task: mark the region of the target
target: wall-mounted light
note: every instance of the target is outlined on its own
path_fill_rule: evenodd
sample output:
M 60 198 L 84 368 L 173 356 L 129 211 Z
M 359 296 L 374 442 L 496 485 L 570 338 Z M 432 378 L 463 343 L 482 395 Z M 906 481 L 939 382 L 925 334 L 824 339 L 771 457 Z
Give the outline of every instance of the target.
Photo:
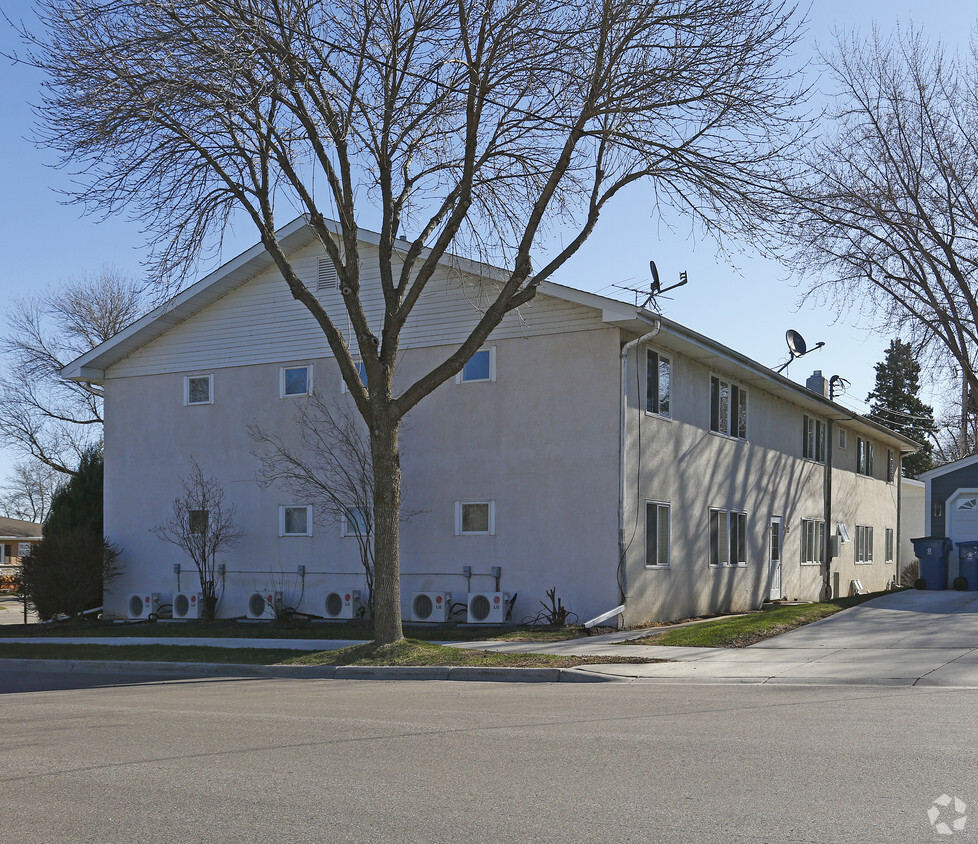
M 943 516 L 943 502 L 934 502 L 932 509 L 932 514 L 934 518 L 939 518 Z

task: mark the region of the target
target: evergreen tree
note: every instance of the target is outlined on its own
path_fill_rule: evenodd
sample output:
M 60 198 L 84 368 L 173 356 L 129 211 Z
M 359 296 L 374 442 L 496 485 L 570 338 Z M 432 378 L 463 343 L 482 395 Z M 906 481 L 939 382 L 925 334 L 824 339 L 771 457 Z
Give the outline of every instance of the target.
M 42 539 L 23 560 L 24 589 L 42 621 L 62 615 L 74 616 L 101 605 L 104 585 L 120 573 L 116 561 L 120 550 L 103 538 L 103 457 L 101 447 L 96 445 L 83 453 L 77 472 L 54 494 L 49 514 L 43 525 Z
M 896 339 L 890 342 L 884 361 L 876 364 L 876 384 L 874 390 L 866 397 L 871 406 L 870 416 L 892 430 L 906 436 L 922 445 L 921 450 L 903 460 L 903 477 L 913 478 L 933 467 L 932 445 L 928 440 L 928 435 L 933 429 L 933 409 L 919 398 L 919 385 L 920 366 L 909 343 Z

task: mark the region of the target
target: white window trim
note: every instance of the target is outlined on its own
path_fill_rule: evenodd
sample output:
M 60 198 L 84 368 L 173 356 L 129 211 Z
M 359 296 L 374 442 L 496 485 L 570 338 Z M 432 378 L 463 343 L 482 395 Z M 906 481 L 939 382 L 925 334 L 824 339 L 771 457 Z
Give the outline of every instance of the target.
M 340 388 L 341 394 L 345 394 L 349 393 L 349 390 L 345 380 L 340 373 Z M 362 360 L 355 360 L 353 364 L 359 373 L 364 365 Z M 366 376 L 366 372 L 364 368 L 361 377 L 361 382 L 366 386 L 365 380 Z
M 455 500 L 455 536 L 482 536 L 495 534 L 495 500 L 491 499 L 464 499 L 466 500 Z M 464 505 L 470 505 L 472 504 L 488 504 L 488 531 L 462 531 L 462 510 Z
M 803 459 L 822 465 L 826 464 L 827 438 L 827 424 L 822 420 L 804 413 L 803 418 Z M 809 433 L 811 430 L 814 448 L 814 452 L 810 453 Z M 818 456 L 821 449 L 821 457 Z
M 884 562 L 891 565 L 894 561 L 895 553 L 895 530 L 892 528 L 884 528 Z
M 708 430 L 714 435 L 743 442 L 748 442 L 750 433 L 750 391 L 742 383 L 715 372 L 711 372 L 708 386 L 709 392 L 709 411 Z M 728 406 L 728 431 L 712 429 L 712 385 L 713 379 L 717 379 L 722 384 L 726 384 L 728 388 L 728 403 L 732 405 L 732 388 L 736 387 L 744 397 L 745 413 L 745 431 L 744 436 L 739 436 L 739 406 L 735 410 L 732 406 Z M 735 416 L 737 416 L 737 433 L 731 433 L 734 423 Z
M 802 518 L 801 545 L 801 560 L 800 565 L 805 566 L 820 566 L 824 564 L 827 547 L 827 537 L 825 529 L 825 522 L 821 519 L 816 519 Z M 814 560 L 807 560 L 806 536 L 806 523 L 812 523 L 814 534 Z M 822 525 L 822 542 L 819 544 L 819 525 Z M 818 559 L 820 552 L 823 559 Z
M 746 568 L 748 563 L 749 535 L 749 515 L 747 511 L 714 507 L 708 507 L 707 535 L 710 546 L 709 551 L 709 567 L 713 569 L 732 568 Z M 712 536 L 710 532 L 710 517 L 713 512 L 717 512 L 726 518 L 727 525 L 726 540 L 727 553 L 730 554 L 730 543 L 731 533 L 730 526 L 733 516 L 745 516 L 745 533 L 744 540 L 745 560 L 733 562 L 728 559 L 726 562 L 712 563 Z
M 838 447 L 843 450 L 848 450 L 848 444 L 847 429 L 839 426 L 838 431 Z
M 455 376 L 455 383 L 458 385 L 472 383 L 487 383 L 496 381 L 496 346 L 481 347 L 474 355 L 486 351 L 489 353 L 489 378 L 467 379 L 463 379 L 464 365 Z
M 348 530 L 348 523 L 347 514 L 348 510 L 361 510 L 365 508 L 353 505 L 345 507 L 341 516 L 341 537 L 349 537 L 358 538 L 365 535 Z
M 212 373 L 184 376 L 183 393 L 184 406 L 200 406 L 209 405 L 214 403 L 214 378 Z M 190 379 L 206 378 L 208 382 L 208 400 L 203 402 L 190 402 Z
M 668 539 L 667 550 L 668 558 L 665 563 L 659 562 L 653 565 L 648 564 L 648 529 L 646 523 L 646 535 L 645 569 L 667 569 L 671 567 L 671 540 L 672 536 L 671 515 L 671 502 L 651 500 L 646 500 L 645 505 L 645 516 L 648 520 L 648 509 L 650 504 L 656 506 L 656 518 L 658 518 L 658 507 L 665 507 L 667 512 L 667 521 Z
M 856 524 L 856 536 L 854 554 L 854 563 L 857 565 L 870 565 L 874 563 L 874 556 L 872 536 L 873 536 L 873 527 L 866 525 L 860 525 Z M 870 542 L 867 544 L 867 530 L 869 534 Z
M 313 368 L 312 364 L 299 364 L 295 365 L 280 367 L 279 388 L 280 386 L 280 398 L 286 399 L 304 397 L 312 395 L 313 387 Z M 286 370 L 306 369 L 307 373 L 306 384 L 306 391 L 302 393 L 286 393 Z
M 644 403 L 644 410 L 646 415 L 663 419 L 672 420 L 673 398 L 672 383 L 673 371 L 673 359 L 671 355 L 662 352 L 655 348 L 647 347 L 645 360 L 646 386 L 646 390 Z M 651 412 L 648 408 L 648 354 L 655 354 L 660 362 L 663 361 L 667 362 L 669 369 L 670 385 L 668 400 L 669 404 L 669 411 L 664 413 L 660 410 Z
M 312 505 L 291 504 L 279 506 L 279 537 L 305 537 L 312 536 L 313 525 L 312 518 Z M 302 533 L 286 533 L 285 528 L 285 513 L 287 509 L 304 509 L 307 511 L 306 528 L 306 532 Z

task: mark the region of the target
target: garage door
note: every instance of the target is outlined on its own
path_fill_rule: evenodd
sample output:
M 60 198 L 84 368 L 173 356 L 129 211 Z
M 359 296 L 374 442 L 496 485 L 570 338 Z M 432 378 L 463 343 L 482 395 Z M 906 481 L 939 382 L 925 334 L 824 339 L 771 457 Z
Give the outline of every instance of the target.
M 951 501 L 949 512 L 948 536 L 956 543 L 962 541 L 973 541 L 978 540 L 978 492 L 958 493 Z M 958 554 L 956 544 L 950 553 L 949 564 L 949 572 L 953 578 L 958 573 Z

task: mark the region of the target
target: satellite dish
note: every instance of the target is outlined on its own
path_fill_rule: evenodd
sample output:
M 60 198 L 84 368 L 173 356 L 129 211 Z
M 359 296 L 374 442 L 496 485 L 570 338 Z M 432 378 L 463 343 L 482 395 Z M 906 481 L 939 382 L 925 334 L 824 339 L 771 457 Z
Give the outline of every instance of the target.
M 651 296 L 655 296 L 659 293 L 661 288 L 660 283 L 659 276 L 655 262 L 650 260 L 650 267 L 652 278 L 650 293 Z
M 806 342 L 800 333 L 794 330 L 790 329 L 786 333 L 786 341 L 792 358 L 804 356 L 808 352 Z

